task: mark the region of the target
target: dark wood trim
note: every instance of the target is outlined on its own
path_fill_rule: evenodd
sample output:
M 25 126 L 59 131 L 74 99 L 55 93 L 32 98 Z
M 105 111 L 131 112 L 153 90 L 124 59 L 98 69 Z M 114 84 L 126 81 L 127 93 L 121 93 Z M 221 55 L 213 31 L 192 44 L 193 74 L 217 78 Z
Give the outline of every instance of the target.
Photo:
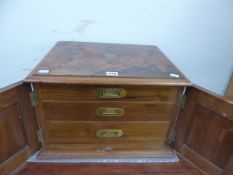
M 233 72 L 227 88 L 225 93 L 225 97 L 231 100 L 232 102 L 233 100 Z

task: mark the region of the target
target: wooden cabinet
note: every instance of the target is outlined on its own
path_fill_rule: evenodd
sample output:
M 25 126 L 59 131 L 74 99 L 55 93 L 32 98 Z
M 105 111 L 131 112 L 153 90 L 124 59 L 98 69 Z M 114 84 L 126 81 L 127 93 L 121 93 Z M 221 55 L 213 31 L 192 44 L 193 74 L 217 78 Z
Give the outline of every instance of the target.
M 25 81 L 32 84 L 38 97 L 38 104 L 37 106 L 41 129 L 45 130 L 43 144 L 44 148 L 59 146 L 64 148 L 72 146 L 78 148 L 79 144 L 87 146 L 101 146 L 106 147 L 123 146 L 127 145 L 127 149 L 131 146 L 149 146 L 164 146 L 167 141 L 167 135 L 174 119 L 179 110 L 178 101 L 185 87 L 191 84 L 184 76 L 166 57 L 156 46 L 149 46 L 112 44 L 68 42 L 59 42 L 55 46 L 42 61 L 32 72 Z
M 201 175 L 205 173 L 217 175 L 232 175 L 233 159 L 233 104 L 225 99 L 192 84 L 169 60 L 156 46 L 116 44 L 87 43 L 81 42 L 58 42 L 47 55 L 21 84 L 0 91 L 0 147 L 0 174 L 7 175 L 24 162 L 25 163 L 12 173 L 16 175 L 43 174 L 118 174 Z M 29 101 L 29 95 L 31 99 L 31 107 Z

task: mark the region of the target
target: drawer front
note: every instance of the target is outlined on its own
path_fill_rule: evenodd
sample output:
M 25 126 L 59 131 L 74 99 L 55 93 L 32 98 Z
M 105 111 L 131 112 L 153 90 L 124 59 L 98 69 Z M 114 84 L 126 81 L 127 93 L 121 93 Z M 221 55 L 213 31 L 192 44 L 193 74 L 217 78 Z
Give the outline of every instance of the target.
M 70 85 L 48 84 L 39 84 L 38 86 L 39 92 L 39 96 L 41 100 L 84 100 L 88 101 L 97 100 L 104 100 L 108 101 L 112 100 L 116 100 L 120 101 L 124 100 L 135 101 L 147 101 L 166 102 L 171 103 L 175 101 L 177 95 L 178 87 L 158 86 L 106 86 L 76 85 Z
M 53 101 L 51 102 L 42 102 L 42 106 L 46 120 L 59 121 L 170 121 L 174 108 L 176 108 L 177 104 L 166 104 L 150 102 L 144 103 L 146 102 L 118 102 L 114 101 L 108 102 L 99 101 L 93 102 L 82 101 L 78 102 L 72 101 L 74 102 L 68 101 Z
M 133 145 L 144 144 L 159 145 L 164 144 L 167 132 L 169 126 L 169 122 L 60 122 L 48 121 L 47 124 L 47 131 L 49 136 L 48 139 L 48 144 L 95 144 L 100 145 L 104 144 L 107 145 Z
M 37 88 L 39 100 L 38 110 L 40 117 L 41 127 L 45 129 L 45 139 L 44 146 L 49 146 L 49 144 L 62 145 L 94 145 L 92 144 L 103 145 L 163 145 L 167 137 L 170 121 L 176 112 L 178 95 L 182 87 L 156 86 L 111 86 L 83 85 L 45 84 L 37 84 Z

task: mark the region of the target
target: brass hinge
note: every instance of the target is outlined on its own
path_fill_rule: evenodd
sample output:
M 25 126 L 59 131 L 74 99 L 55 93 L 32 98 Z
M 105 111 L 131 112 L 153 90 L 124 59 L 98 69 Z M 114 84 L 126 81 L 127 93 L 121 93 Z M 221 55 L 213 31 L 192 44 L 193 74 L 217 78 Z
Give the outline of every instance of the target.
M 37 93 L 35 91 L 31 91 L 29 94 L 30 102 L 31 102 L 31 106 L 36 106 L 38 103 Z
M 169 132 L 168 138 L 168 142 L 169 144 L 173 142 L 174 142 L 176 136 L 176 132 L 175 128 L 171 128 Z
M 43 142 L 45 137 L 45 133 L 43 128 L 39 128 L 37 131 L 38 141 L 43 144 Z
M 181 94 L 179 99 L 178 102 L 178 107 L 182 109 L 184 108 L 186 99 L 186 95 L 185 94 Z

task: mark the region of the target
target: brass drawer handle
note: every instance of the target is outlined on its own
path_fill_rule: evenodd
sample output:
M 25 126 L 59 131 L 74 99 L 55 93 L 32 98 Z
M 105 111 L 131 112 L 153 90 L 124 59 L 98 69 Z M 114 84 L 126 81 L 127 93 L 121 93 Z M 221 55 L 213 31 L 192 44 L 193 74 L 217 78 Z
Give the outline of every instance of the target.
M 106 107 L 105 107 L 100 107 L 96 109 L 96 115 L 101 116 L 120 116 L 124 115 L 125 111 L 123 108 Z
M 127 94 L 125 89 L 121 88 L 100 88 L 96 90 L 96 95 L 101 98 L 122 98 L 126 96 L 126 94 Z
M 106 138 L 117 137 L 121 137 L 123 135 L 123 131 L 119 129 L 101 129 L 96 131 L 96 136 L 101 138 L 105 138 L 108 137 Z

